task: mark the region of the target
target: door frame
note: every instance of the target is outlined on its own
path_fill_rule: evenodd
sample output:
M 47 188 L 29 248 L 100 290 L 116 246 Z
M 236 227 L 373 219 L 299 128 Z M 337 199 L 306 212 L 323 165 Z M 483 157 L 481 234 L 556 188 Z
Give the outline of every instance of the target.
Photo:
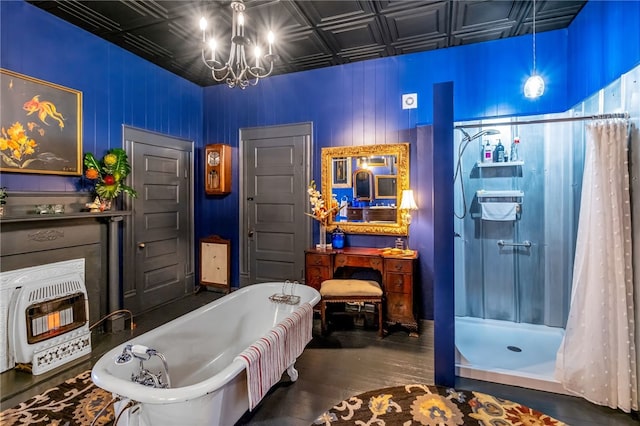
M 308 129 L 308 132 L 293 132 L 289 136 L 308 136 L 308 140 L 305 141 L 306 146 L 303 161 L 303 177 L 304 187 L 298 189 L 307 194 L 307 185 L 313 175 L 313 153 L 314 149 L 313 132 L 313 122 L 301 122 L 289 124 L 268 126 L 251 127 L 239 129 L 239 159 L 238 163 L 239 177 L 239 198 L 238 202 L 239 222 L 239 232 L 238 237 L 239 245 L 239 288 L 252 284 L 249 280 L 249 260 L 248 218 L 245 180 L 245 157 L 244 153 L 245 147 L 245 142 L 244 133 L 259 132 L 263 132 L 266 138 L 272 133 L 276 133 L 280 134 L 279 130 L 286 128 L 301 128 Z M 312 221 L 308 220 L 305 225 L 304 242 L 304 247 L 311 247 L 312 237 Z M 304 211 L 308 213 L 310 208 L 307 202 Z
M 188 175 L 187 186 L 189 200 L 188 227 L 188 259 L 186 263 L 185 280 L 187 284 L 190 280 L 195 286 L 195 237 L 194 208 L 195 204 L 194 195 L 194 155 L 195 145 L 194 141 L 122 124 L 122 137 L 124 149 L 128 157 L 132 158 L 133 153 L 134 141 L 130 139 L 132 135 L 154 135 L 158 137 L 157 142 L 144 144 L 165 148 L 177 149 L 187 154 L 186 166 Z M 117 303 L 124 308 L 125 296 L 129 293 L 137 291 L 136 284 L 135 264 L 136 247 L 134 223 L 135 215 L 133 198 L 125 197 L 123 201 L 123 209 L 132 213 L 124 217 L 123 224 L 123 247 L 121 300 Z M 136 171 L 133 167 L 127 179 L 127 185 L 134 181 Z

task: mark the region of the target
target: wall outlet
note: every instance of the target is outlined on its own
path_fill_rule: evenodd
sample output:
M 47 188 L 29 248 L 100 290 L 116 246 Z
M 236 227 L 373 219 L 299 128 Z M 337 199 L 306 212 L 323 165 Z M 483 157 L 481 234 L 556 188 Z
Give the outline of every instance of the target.
M 417 108 L 418 102 L 418 100 L 417 93 L 412 93 L 410 94 L 403 94 L 402 97 L 402 109 L 413 109 Z

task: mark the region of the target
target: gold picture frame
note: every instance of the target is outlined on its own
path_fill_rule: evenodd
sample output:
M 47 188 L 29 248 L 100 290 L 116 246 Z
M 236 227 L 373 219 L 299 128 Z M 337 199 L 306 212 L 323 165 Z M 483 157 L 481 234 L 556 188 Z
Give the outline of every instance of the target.
M 375 199 L 397 199 L 397 175 L 375 175 Z
M 4 69 L 0 69 L 0 140 L 0 171 L 7 172 L 67 175 L 78 176 L 82 175 L 82 92 Z
M 332 159 L 332 186 L 335 188 L 351 188 L 351 159 L 346 157 L 341 157 Z

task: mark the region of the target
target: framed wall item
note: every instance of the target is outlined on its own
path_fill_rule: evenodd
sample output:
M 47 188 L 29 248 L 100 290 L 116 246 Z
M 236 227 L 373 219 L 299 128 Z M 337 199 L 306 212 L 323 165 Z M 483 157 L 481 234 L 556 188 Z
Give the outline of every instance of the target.
M 386 158 L 383 156 L 371 156 L 367 157 L 362 157 L 358 158 L 357 163 L 357 168 L 379 167 L 383 167 L 387 165 Z
M 351 188 L 351 159 L 346 157 L 341 158 L 336 158 L 332 159 L 332 172 L 333 182 L 332 186 L 338 188 Z
M 0 111 L 2 111 L 0 126 L 0 172 L 10 172 L 67 175 L 81 176 L 82 172 L 82 92 L 0 68 Z
M 228 293 L 230 289 L 230 241 L 215 235 L 200 239 L 200 282 L 202 285 L 216 288 Z
M 397 175 L 375 175 L 375 199 L 397 199 Z
M 223 144 L 210 144 L 205 146 L 205 192 L 208 194 L 227 194 L 231 192 L 231 146 Z

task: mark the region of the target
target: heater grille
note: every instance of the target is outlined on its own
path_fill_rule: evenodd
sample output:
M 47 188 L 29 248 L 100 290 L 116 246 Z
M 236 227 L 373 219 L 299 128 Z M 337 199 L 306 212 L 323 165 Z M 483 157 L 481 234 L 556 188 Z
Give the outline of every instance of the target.
M 25 310 L 27 331 L 27 340 L 29 344 L 40 342 L 54 337 L 75 329 L 84 325 L 87 322 L 84 296 L 83 292 L 46 302 L 42 302 L 31 305 Z
M 58 298 L 69 294 L 78 293 L 83 291 L 83 286 L 79 280 L 72 280 L 68 281 L 61 281 L 31 290 L 27 298 L 29 303 L 38 302 Z

